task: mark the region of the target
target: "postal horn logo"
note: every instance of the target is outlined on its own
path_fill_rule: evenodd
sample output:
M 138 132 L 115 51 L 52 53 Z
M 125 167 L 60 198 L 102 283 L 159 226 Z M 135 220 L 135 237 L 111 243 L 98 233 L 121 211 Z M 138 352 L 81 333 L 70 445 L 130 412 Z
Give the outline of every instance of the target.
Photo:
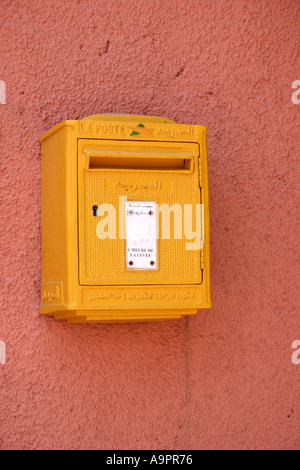
M 153 129 L 147 129 L 142 123 L 135 127 L 130 127 L 128 128 L 132 131 L 130 135 L 131 136 L 135 136 L 140 135 L 142 136 L 153 137 L 152 132 L 155 130 Z

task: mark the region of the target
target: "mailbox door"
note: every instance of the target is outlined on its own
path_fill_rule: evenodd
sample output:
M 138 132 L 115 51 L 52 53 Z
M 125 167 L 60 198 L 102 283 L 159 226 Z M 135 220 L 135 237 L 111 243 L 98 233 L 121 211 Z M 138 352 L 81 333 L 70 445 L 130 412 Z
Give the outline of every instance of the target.
M 78 144 L 78 191 L 79 213 L 79 273 L 81 285 L 125 285 L 200 284 L 202 280 L 202 272 L 200 266 L 200 250 L 186 250 L 186 244 L 192 241 L 185 237 L 184 222 L 184 205 L 191 205 L 192 209 L 191 230 L 196 231 L 196 205 L 201 203 L 198 166 L 199 144 L 191 143 L 148 142 L 79 139 Z M 128 205 L 127 201 L 131 202 L 133 207 L 154 207 L 153 204 L 172 206 L 176 205 L 177 215 L 182 211 L 182 239 L 178 238 L 178 233 L 174 233 L 175 215 L 170 211 L 170 239 L 164 239 L 162 231 L 163 216 L 156 211 L 156 224 L 146 215 L 140 216 L 141 234 L 145 233 L 147 223 L 151 230 L 157 230 L 158 234 L 155 254 L 151 257 L 148 261 L 156 264 L 136 269 L 128 263 L 129 246 L 125 238 L 127 227 L 125 218 L 128 213 Z M 136 244 L 139 253 L 143 250 L 139 247 L 146 241 L 137 239 Z M 107 236 L 103 238 L 103 227 L 106 223 Z M 132 223 L 131 227 L 138 227 Z

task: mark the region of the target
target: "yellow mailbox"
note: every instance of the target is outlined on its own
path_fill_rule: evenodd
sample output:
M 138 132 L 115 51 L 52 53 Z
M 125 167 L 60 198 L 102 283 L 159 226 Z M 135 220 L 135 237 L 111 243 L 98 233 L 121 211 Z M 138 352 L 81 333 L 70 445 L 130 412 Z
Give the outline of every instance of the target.
M 166 320 L 196 313 L 198 309 L 211 308 L 210 291 L 209 209 L 206 137 L 207 127 L 180 125 L 163 118 L 128 115 L 96 115 L 77 121 L 64 121 L 42 135 L 40 139 L 42 150 L 42 277 L 40 312 L 73 323 L 92 323 Z

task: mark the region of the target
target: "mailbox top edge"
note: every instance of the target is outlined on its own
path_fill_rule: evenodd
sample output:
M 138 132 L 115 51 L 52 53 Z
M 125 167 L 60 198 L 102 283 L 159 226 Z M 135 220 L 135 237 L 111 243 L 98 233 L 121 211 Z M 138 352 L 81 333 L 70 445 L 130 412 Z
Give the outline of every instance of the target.
M 82 134 L 86 134 L 85 129 L 89 129 L 93 129 L 93 126 L 99 128 L 99 123 L 110 125 L 116 124 L 125 126 L 129 131 L 127 138 L 140 134 L 146 138 L 158 140 L 172 139 L 179 140 L 181 138 L 194 140 L 196 136 L 196 130 L 207 132 L 207 127 L 199 125 L 178 124 L 168 119 L 161 117 L 131 115 L 109 114 L 103 114 L 101 115 L 95 115 L 77 120 L 65 120 L 56 125 L 42 134 L 39 139 L 40 143 L 63 127 L 71 127 L 78 130 L 78 139 Z M 96 134 L 91 130 L 90 134 Z

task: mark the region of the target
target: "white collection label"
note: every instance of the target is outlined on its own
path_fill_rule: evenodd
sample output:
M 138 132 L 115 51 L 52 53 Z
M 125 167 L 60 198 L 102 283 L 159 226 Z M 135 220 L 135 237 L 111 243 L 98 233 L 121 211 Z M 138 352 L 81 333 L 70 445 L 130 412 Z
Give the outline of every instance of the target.
M 156 210 L 156 202 L 150 201 L 126 201 L 125 212 L 126 247 L 126 268 L 129 270 L 157 270 L 157 233 Z

